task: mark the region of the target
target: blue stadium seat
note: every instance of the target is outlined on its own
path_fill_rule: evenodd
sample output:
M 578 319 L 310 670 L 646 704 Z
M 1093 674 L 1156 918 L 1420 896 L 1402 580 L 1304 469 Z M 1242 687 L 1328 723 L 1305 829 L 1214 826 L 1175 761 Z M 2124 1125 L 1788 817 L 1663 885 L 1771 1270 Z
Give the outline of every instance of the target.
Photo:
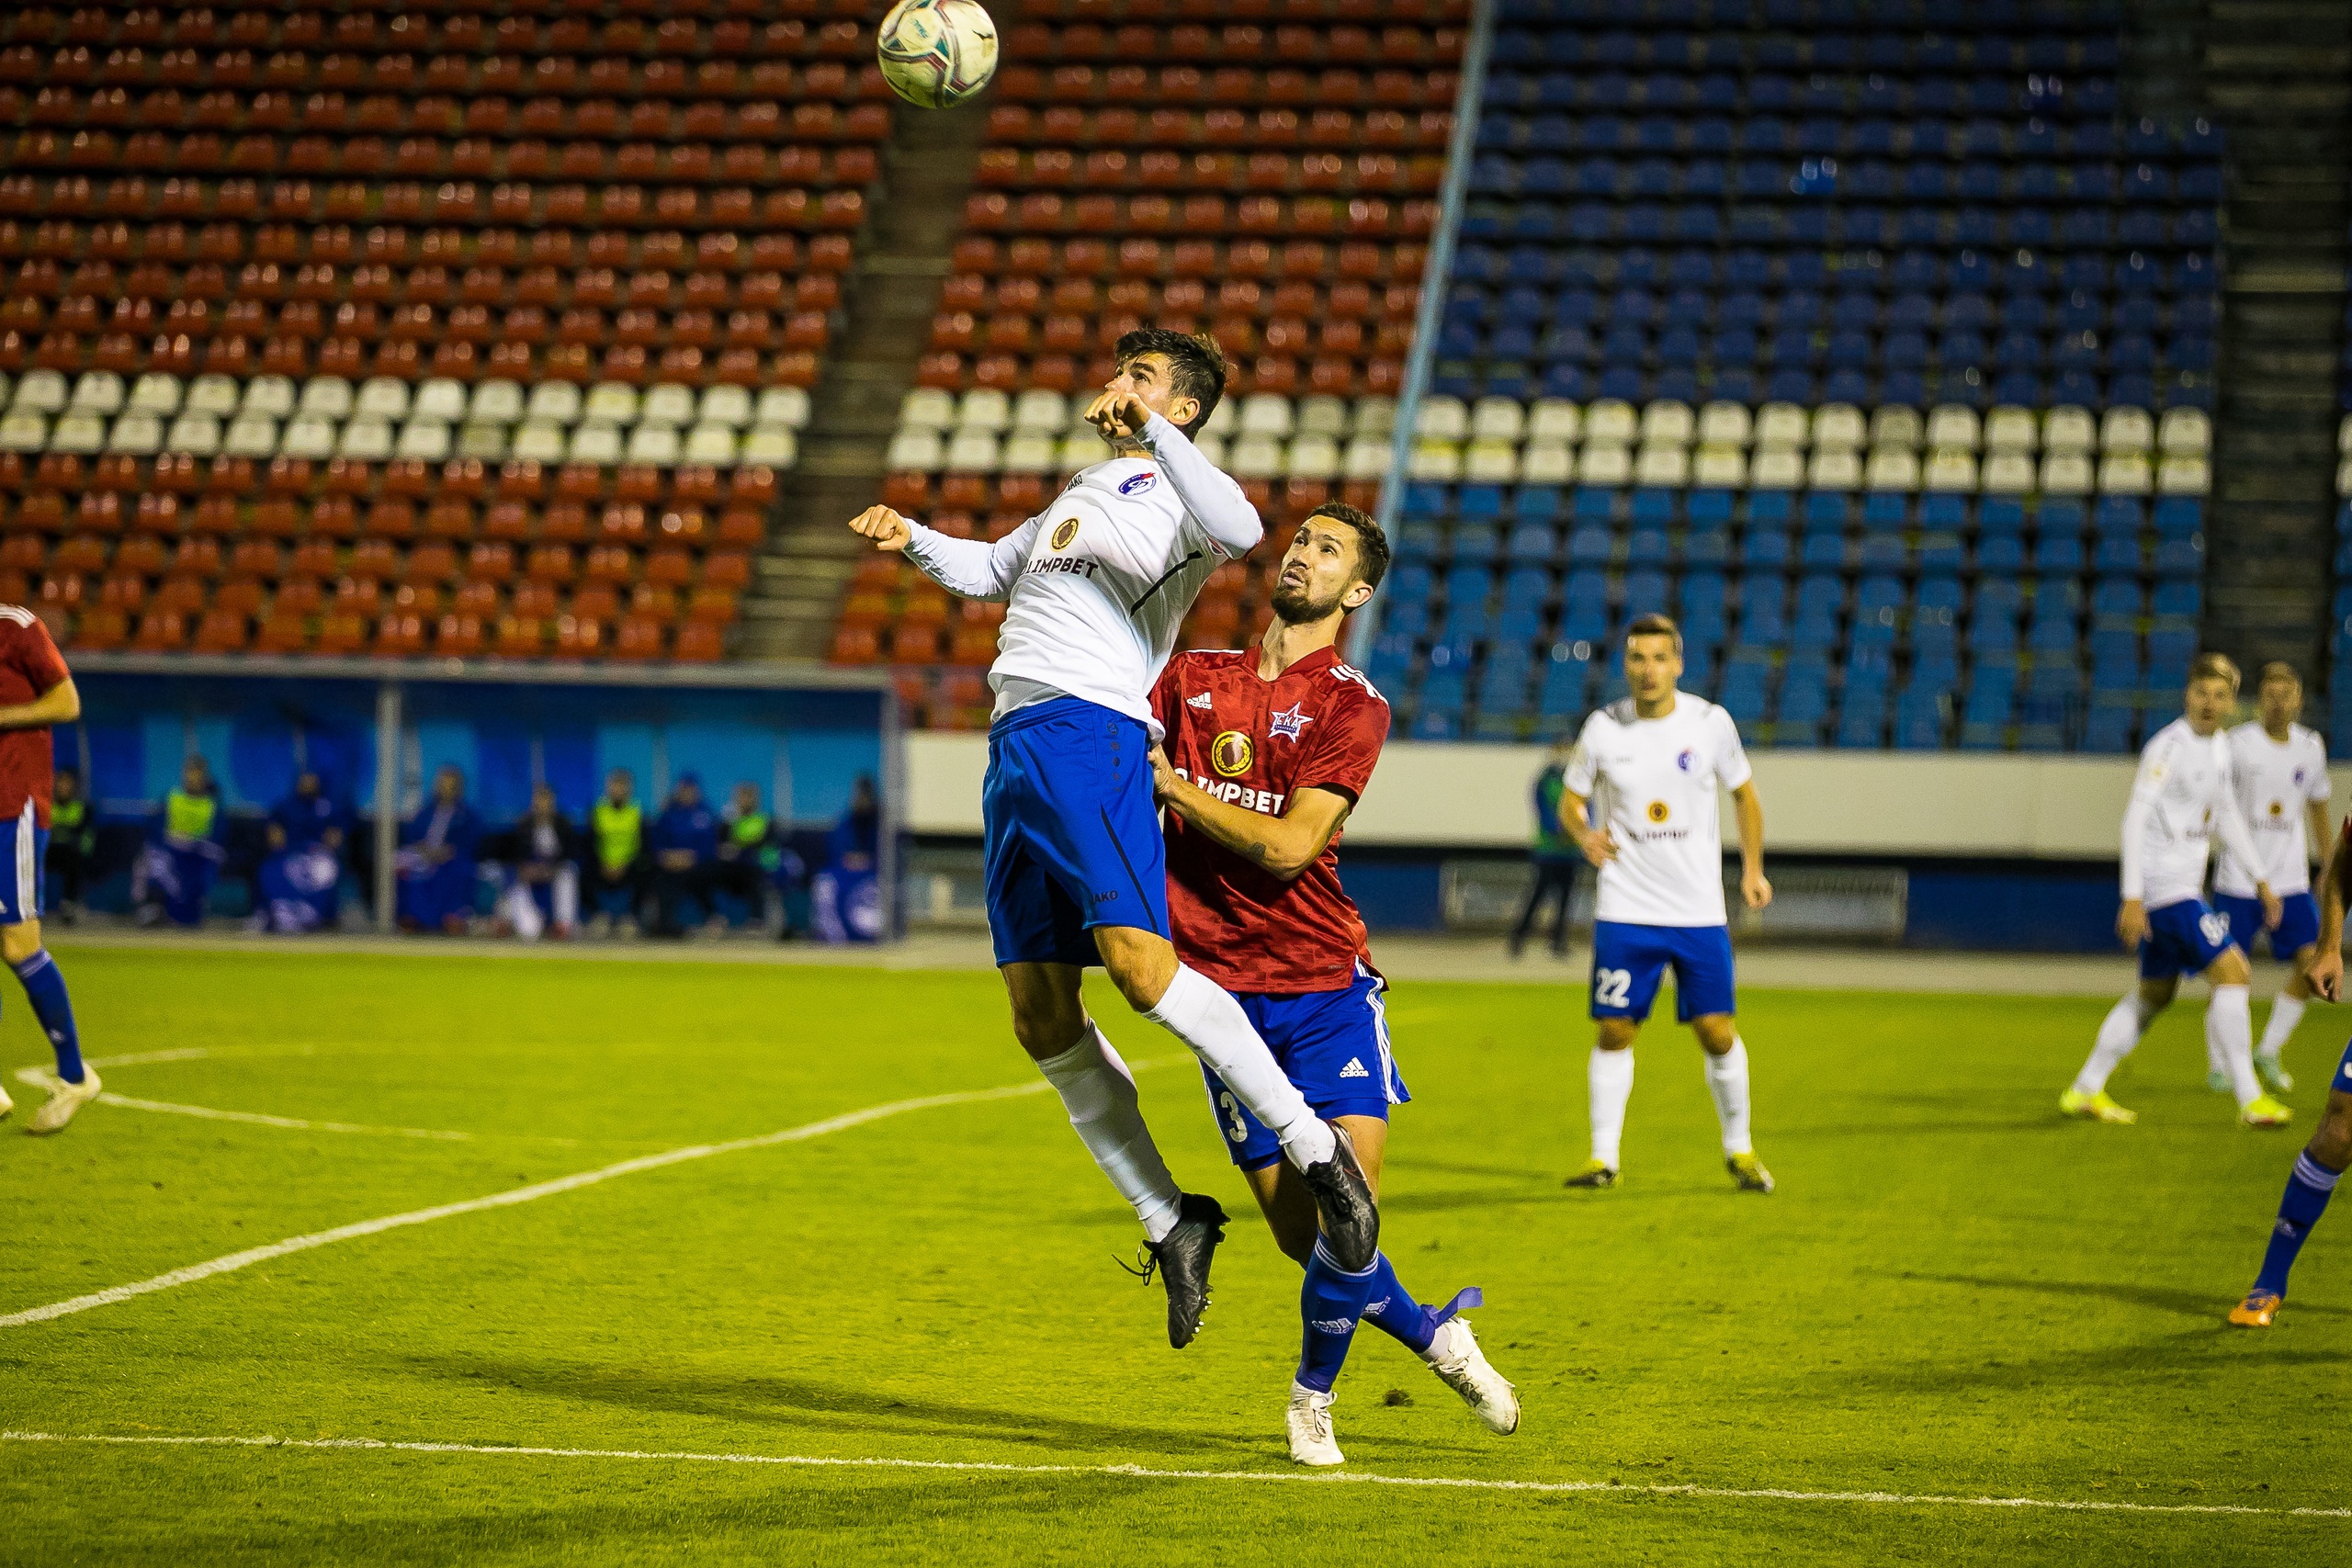
M 1887 721 L 1887 687 L 1877 682 L 1858 683 L 1849 679 L 1843 691 L 1836 742 L 1841 748 L 1877 749 L 1884 744 Z
M 1614 553 L 1614 537 L 1606 525 L 1578 525 L 1568 537 L 1567 558 L 1572 567 L 1596 567 L 1609 563 Z
M 1775 745 L 1817 746 L 1829 710 L 1828 667 L 1826 654 L 1792 653 L 1784 666 L 1774 717 L 1772 736 Z
M 1966 749 L 1997 749 L 2006 747 L 2016 705 L 2017 666 L 2007 661 L 1979 659 L 1971 676 L 1962 710 L 1960 744 Z

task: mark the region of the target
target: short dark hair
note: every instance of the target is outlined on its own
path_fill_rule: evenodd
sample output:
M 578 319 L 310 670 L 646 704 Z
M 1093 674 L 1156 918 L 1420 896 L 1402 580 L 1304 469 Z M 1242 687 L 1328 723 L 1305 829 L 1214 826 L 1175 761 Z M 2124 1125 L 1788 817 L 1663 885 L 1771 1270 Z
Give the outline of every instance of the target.
M 1192 423 L 1179 427 L 1189 436 L 1204 425 L 1221 400 L 1228 373 L 1227 360 L 1214 337 L 1205 332 L 1188 334 L 1163 328 L 1141 328 L 1123 334 L 1114 344 L 1114 360 L 1120 367 L 1145 355 L 1162 354 L 1170 362 L 1171 388 L 1178 394 L 1197 400 L 1200 412 Z
M 1664 636 L 1672 638 L 1676 653 L 1679 657 L 1683 650 L 1682 637 L 1676 621 L 1663 614 L 1652 613 L 1637 617 L 1625 628 L 1624 638 L 1629 643 L 1634 637 L 1648 636 Z
M 1377 588 L 1388 567 L 1391 552 L 1385 534 L 1375 518 L 1357 507 L 1340 502 L 1328 502 L 1315 507 L 1307 517 L 1325 516 L 1348 525 L 1356 535 L 1359 558 L 1357 577 L 1367 585 Z
M 2188 684 L 2210 679 L 2225 680 L 2233 693 L 2242 685 L 2239 667 L 2227 655 L 2218 652 L 2209 651 L 2198 654 L 2192 662 L 2188 678 Z

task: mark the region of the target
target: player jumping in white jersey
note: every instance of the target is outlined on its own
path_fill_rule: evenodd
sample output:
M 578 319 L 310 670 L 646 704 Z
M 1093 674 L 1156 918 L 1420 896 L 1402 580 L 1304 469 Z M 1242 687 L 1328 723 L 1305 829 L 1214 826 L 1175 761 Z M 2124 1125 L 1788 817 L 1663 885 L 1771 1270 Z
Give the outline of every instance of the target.
M 2261 863 L 2231 784 L 2231 752 L 2220 728 L 2235 705 L 2240 671 L 2225 655 L 2205 652 L 2193 660 L 2185 694 L 2183 716 L 2159 730 L 2144 749 L 2122 826 L 2119 937 L 2140 954 L 2140 983 L 2106 1016 L 2087 1060 L 2059 1102 L 2065 1114 L 2100 1122 L 2130 1124 L 2138 1117 L 2107 1094 L 2106 1081 L 2173 998 L 2182 974 L 2202 976 L 2211 986 L 2206 1021 L 2209 1054 L 2228 1075 L 2243 1124 L 2281 1128 L 2292 1118 L 2289 1109 L 2263 1092 L 2253 1066 L 2248 960 L 2232 938 L 2229 919 L 2204 901 L 2203 886 L 2213 835 L 2247 866 Z M 2264 928 L 2276 931 L 2280 922 L 2280 900 L 2266 880 L 2253 885 Z
M 2229 919 L 2233 939 L 2250 961 L 2264 926 L 2256 885 L 2266 880 L 2282 906 L 2278 924 L 2267 932 L 2272 956 L 2292 966 L 2288 982 L 2274 1000 L 2263 1032 L 2255 1048 L 2255 1067 L 2265 1087 L 2278 1095 L 2291 1090 L 2294 1081 L 2282 1064 L 2281 1050 L 2301 1019 L 2313 992 L 2308 979 L 2320 932 L 2320 913 L 2311 890 L 2312 860 L 2331 840 L 2326 806 L 2330 792 L 2324 741 L 2298 722 L 2303 701 L 2302 682 L 2291 665 L 2272 660 L 2259 673 L 2256 720 L 2231 728 L 2226 737 L 2233 761 L 2233 785 L 2258 858 L 2251 866 L 2223 849 L 2214 878 L 2214 907 Z M 2209 1087 L 2222 1092 L 2232 1088 L 2225 1066 L 2216 1055 L 2209 1063 Z
M 1763 822 L 1759 797 L 1734 720 L 1718 705 L 1676 689 L 1683 669 L 1681 637 L 1673 620 L 1652 614 L 1627 627 L 1623 662 L 1630 695 L 1589 717 L 1566 774 L 1560 815 L 1599 872 L 1590 1001 L 1598 1036 L 1588 1065 L 1592 1157 L 1566 1186 L 1606 1189 L 1619 1182 L 1622 1133 L 1634 1077 L 1633 1044 L 1669 964 L 1676 974 L 1678 1020 L 1691 1026 L 1703 1050 L 1708 1086 L 1718 1112 L 1726 1167 L 1741 1190 L 1770 1193 L 1775 1184 L 1752 1150 L 1747 1055 L 1736 1027 L 1733 958 L 1723 887 L 1718 786 L 1731 791 L 1737 814 L 1744 897 L 1750 909 L 1769 905 L 1772 890 L 1763 873 Z
M 989 681 L 996 695 L 983 804 L 988 918 L 1019 1042 L 1057 1090 L 1080 1140 L 1145 1225 L 1148 1249 L 1168 1289 L 1170 1342 L 1181 1348 L 1196 1334 L 1226 1215 L 1212 1198 L 1179 1191 L 1142 1121 L 1132 1074 L 1082 1006 L 1082 968 L 1100 963 L 1132 1008 L 1179 1036 L 1271 1132 L 1315 1196 L 1328 1247 L 1351 1271 L 1368 1268 L 1377 1251 L 1378 1211 L 1343 1130 L 1316 1116 L 1230 994 L 1178 959 L 1170 936 L 1164 855 L 1148 753 L 1162 735 L 1149 699 L 1193 596 L 1213 570 L 1260 543 L 1263 525 L 1239 485 L 1216 468 L 1188 439 L 1212 412 L 1225 387 L 1226 364 L 1213 339 L 1149 328 L 1123 335 L 1114 348 L 1116 372 L 1085 413 L 1112 444 L 1111 458 L 1080 471 L 1046 510 L 994 544 L 952 538 L 876 505 L 850 525 L 882 551 L 900 551 L 951 593 L 1009 603 Z

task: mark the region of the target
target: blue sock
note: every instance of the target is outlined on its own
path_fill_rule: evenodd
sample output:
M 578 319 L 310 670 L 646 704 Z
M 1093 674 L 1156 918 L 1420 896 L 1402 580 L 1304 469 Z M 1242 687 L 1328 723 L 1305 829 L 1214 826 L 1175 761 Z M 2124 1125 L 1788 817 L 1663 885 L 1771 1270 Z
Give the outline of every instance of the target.
M 1374 1284 L 1362 1314 L 1364 1319 L 1418 1353 L 1427 1350 L 1440 1326 L 1462 1311 L 1483 1305 L 1483 1293 L 1476 1288 L 1464 1289 L 1442 1308 L 1431 1309 L 1419 1303 L 1400 1284 L 1390 1261 L 1384 1253 L 1377 1255 L 1372 1270 Z
M 2254 1289 L 2284 1297 L 2290 1270 L 2307 1235 L 2324 1210 L 2342 1171 L 2328 1169 L 2306 1150 L 2300 1154 L 2285 1190 L 2264 1261 Z
M 1357 1325 L 1373 1287 L 1378 1264 L 1353 1275 L 1340 1269 L 1319 1240 L 1306 1267 L 1300 1301 L 1303 1324 L 1303 1345 L 1296 1382 L 1319 1392 L 1329 1393 L 1344 1361 Z
M 84 1068 L 68 991 L 56 964 L 44 948 L 14 967 L 39 1023 L 54 1048 L 58 1077 L 65 1082 L 79 1083 L 84 1079 Z

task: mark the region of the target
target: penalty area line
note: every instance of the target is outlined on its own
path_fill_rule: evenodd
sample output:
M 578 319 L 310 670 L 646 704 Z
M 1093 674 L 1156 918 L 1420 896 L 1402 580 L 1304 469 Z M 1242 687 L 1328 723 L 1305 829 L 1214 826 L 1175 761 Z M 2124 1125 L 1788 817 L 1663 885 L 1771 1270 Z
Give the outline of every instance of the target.
M 624 1177 L 718 1156 L 805 1141 L 910 1111 L 1029 1096 L 1048 1090 L 1049 1081 L 1041 1077 L 1024 1083 L 985 1089 L 950 1092 L 882 1103 L 809 1123 L 745 1138 L 675 1148 L 478 1198 L 358 1222 L 236 1252 L 140 1280 L 0 1316 L 0 1329 L 24 1326 L 127 1301 L 315 1248 L 456 1216 L 523 1204 Z
M 356 1438 L 288 1439 L 271 1436 L 119 1436 L 0 1431 L 2 1442 L 136 1447 L 263 1449 L 341 1451 L 360 1450 L 503 1457 L 830 1469 L 898 1470 L 1010 1476 L 1086 1476 L 1183 1482 L 1261 1483 L 1317 1486 L 1353 1485 L 1553 1495 L 1631 1495 L 1720 1500 L 2153 1515 L 2195 1515 L 2352 1519 L 2352 1508 L 2274 1508 L 2226 1504 L 2146 1504 L 2115 1501 L 1767 1488 L 1713 1487 L 1685 1483 L 1419 1477 L 1373 1473 L 1175 1470 L 1129 1464 L 1033 1464 L 876 1457 L 841 1457 L 662 1450 L 619 1450 Z

